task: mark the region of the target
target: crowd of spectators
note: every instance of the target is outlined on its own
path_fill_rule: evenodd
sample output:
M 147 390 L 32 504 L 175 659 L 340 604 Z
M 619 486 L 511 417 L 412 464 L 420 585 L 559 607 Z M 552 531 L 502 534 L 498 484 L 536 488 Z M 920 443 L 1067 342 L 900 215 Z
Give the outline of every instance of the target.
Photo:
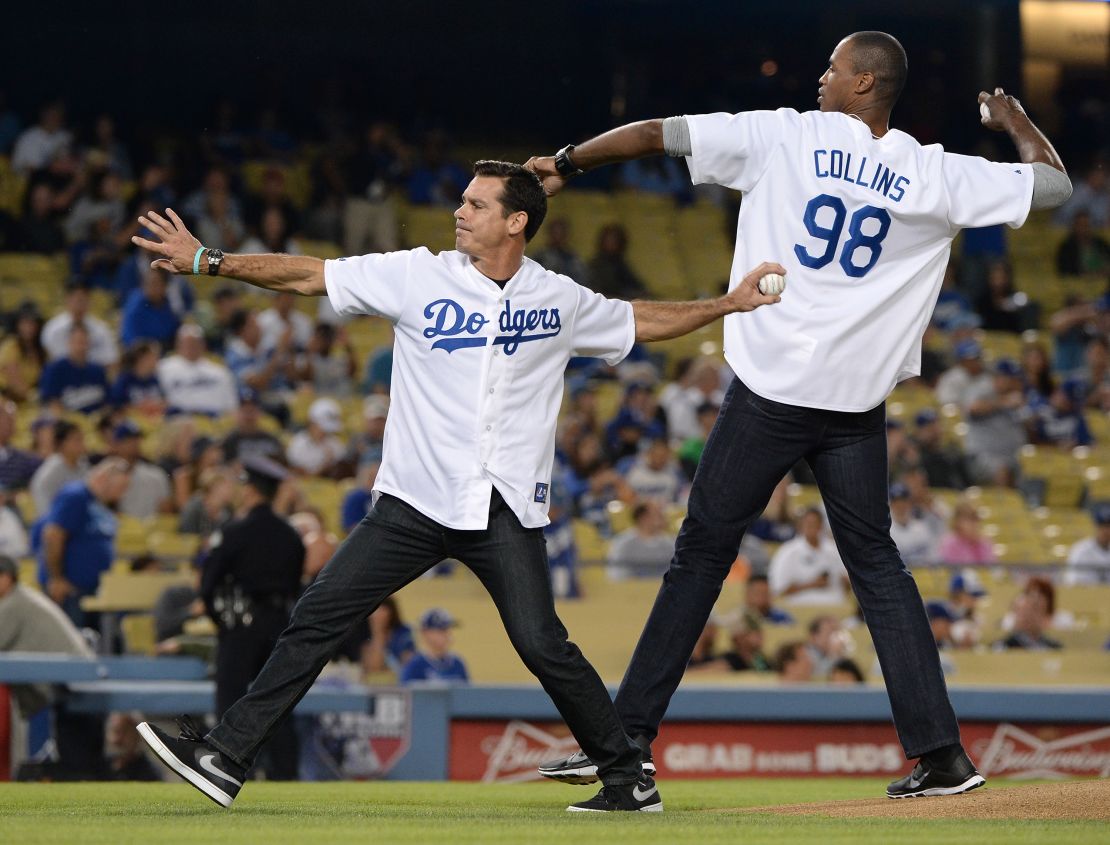
M 230 517 L 236 464 L 255 454 L 280 460 L 300 479 L 349 480 L 340 514 L 320 514 L 294 482 L 276 501 L 311 544 L 309 580 L 335 546 L 325 524 L 350 528 L 368 509 L 388 412 L 391 349 L 388 341 L 361 360 L 343 323 L 322 299 L 307 311 L 289 293 L 265 297 L 235 282 L 199 282 L 150 267 L 150 256 L 130 246 L 140 213 L 175 206 L 203 242 L 231 251 L 300 251 L 305 241 L 328 241 L 349 254 L 400 248 L 395 199 L 450 208 L 469 179 L 442 131 L 409 138 L 392 125 L 373 121 L 359 136 L 333 136 L 316 156 L 299 156 L 295 142 L 265 123 L 248 131 L 223 112 L 194 162 L 134 149 L 105 114 L 86 126 L 70 123 L 63 103 L 52 102 L 1 151 L 24 185 L 21 207 L 0 215 L 0 249 L 65 255 L 70 271 L 63 302 L 46 314 L 32 301 L 10 303 L 0 354 L 0 552 L 39 555 L 49 583 L 48 556 L 73 555 L 79 537 L 94 547 L 115 525 L 98 517 L 176 515 L 180 531 L 205 537 Z M 1071 300 L 1056 313 L 1043 313 L 1035 290 L 1018 290 L 1002 232 L 971 232 L 950 262 L 913 389 L 935 398 L 903 421 L 888 421 L 893 536 L 908 564 L 990 564 L 995 550 L 969 500 L 949 508 L 933 491 L 1022 484 L 1018 452 L 1027 444 L 1062 450 L 1098 443 L 1089 418 L 1110 413 L 1110 291 Z M 615 369 L 594 360 L 574 360 L 568 372 L 568 403 L 559 423 L 553 484 L 552 560 L 560 595 L 575 594 L 573 519 L 590 522 L 608 543 L 607 570 L 612 578 L 659 577 L 673 554 L 676 520 L 732 376 L 716 356 L 670 360 L 638 347 Z M 790 668 L 789 675 L 830 675 L 835 668 L 810 647 L 762 657 L 757 636 L 777 604 L 837 604 L 849 596 L 845 573 L 820 505 L 796 515 L 787 507 L 787 486 L 814 482 L 804 462 L 790 472 L 738 551 L 738 563 L 767 598 L 729 628 L 733 650 L 706 663 Z M 580 255 L 572 246 L 571 221 L 555 214 L 541 235 L 536 259 L 612 297 L 650 295 L 628 256 L 635 233 L 615 221 L 600 228 L 595 255 Z M 1107 280 L 1110 191 L 1103 162 L 1095 160 L 1058 216 L 1056 265 L 1060 276 Z M 680 161 L 662 159 L 627 166 L 616 179 L 623 186 L 690 201 Z M 1110 516 L 1096 506 L 1097 531 L 1071 553 L 1077 579 L 1110 581 Z M 1020 357 L 991 359 L 981 341 L 984 330 L 1020 337 Z M 127 468 L 128 484 L 118 494 L 93 476 L 108 458 Z M 50 595 L 68 605 L 97 586 L 94 577 L 87 584 L 56 584 Z M 233 418 L 229 432 L 214 440 L 199 433 L 196 418 Z M 1039 642 L 1028 608 L 1013 608 L 1029 642 Z M 14 494 L 29 488 L 34 514 L 17 512 Z M 350 399 L 362 402 L 362 421 L 351 429 Z M 115 304 L 108 320 L 93 305 L 106 295 Z M 293 410 L 307 396 L 305 425 L 295 425 Z M 614 511 L 629 515 L 621 531 L 614 527 Z M 22 437 L 33 445 L 26 451 L 10 445 Z M 261 162 L 261 170 L 248 179 L 248 164 Z

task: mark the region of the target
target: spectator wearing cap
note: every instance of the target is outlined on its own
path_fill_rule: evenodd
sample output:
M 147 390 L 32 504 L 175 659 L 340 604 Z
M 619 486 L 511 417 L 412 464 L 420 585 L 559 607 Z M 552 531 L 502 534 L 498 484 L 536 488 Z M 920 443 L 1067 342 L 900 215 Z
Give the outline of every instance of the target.
M 66 485 L 84 478 L 89 466 L 84 435 L 80 428 L 68 421 L 59 421 L 53 424 L 54 452 L 43 461 L 30 480 L 30 491 L 37 515 L 41 516 L 49 510 L 56 494 Z
M 615 416 L 606 427 L 605 433 L 607 454 L 614 464 L 622 459 L 636 455 L 642 438 L 663 436 L 665 431 L 658 405 L 649 386 L 643 383 L 632 383 L 626 389 L 622 403 Z
M 89 360 L 89 334 L 83 325 L 77 325 L 71 328 L 68 337 L 68 352 L 66 357 L 52 361 L 44 370 L 40 382 L 40 400 L 56 414 L 67 412 L 87 414 L 98 410 L 107 404 L 109 388 L 106 368 Z
M 345 327 L 340 327 L 324 322 L 317 322 L 303 355 L 299 356 L 297 364 L 297 377 L 299 382 L 309 384 L 316 395 L 344 398 L 353 393 L 353 380 L 357 370 L 356 355 Z
M 80 608 L 80 598 L 96 593 L 101 574 L 111 566 L 118 523 L 112 511 L 125 494 L 130 480 L 130 468 L 125 460 L 109 456 L 91 470 L 86 481 L 75 481 L 62 488 L 41 521 L 41 543 L 37 549 L 39 556 L 39 579 L 48 595 L 63 608 L 75 625 L 82 628 L 86 623 L 86 613 Z
M 979 343 L 973 340 L 966 340 L 956 344 L 954 351 L 956 364 L 940 376 L 937 383 L 936 392 L 938 401 L 942 404 L 956 404 L 962 408 L 966 406 L 969 394 L 976 388 L 982 388 L 991 383 L 990 374 L 986 372 L 982 358 L 982 349 Z
M 994 563 L 997 559 L 991 541 L 982 535 L 980 518 L 978 510 L 973 504 L 967 501 L 961 501 L 956 506 L 951 522 L 950 531 L 940 540 L 938 551 L 941 562 L 952 564 L 985 564 Z
M 158 346 L 149 341 L 138 341 L 127 349 L 121 359 L 121 370 L 111 387 L 109 397 L 110 404 L 115 408 L 148 416 L 161 416 L 166 408 L 165 396 L 157 375 L 159 356 Z
M 334 472 L 346 452 L 345 445 L 338 435 L 344 430 L 341 409 L 335 400 L 328 398 L 315 399 L 309 408 L 307 427 L 293 436 L 286 451 L 290 467 L 304 474 L 312 476 L 325 476 Z
M 773 606 L 772 595 L 767 575 L 753 574 L 748 579 L 746 584 L 743 610 L 755 613 L 762 622 L 774 625 L 792 625 L 795 620 L 793 616 L 787 612 Z
M 15 314 L 13 331 L 0 345 L 0 394 L 20 403 L 32 398 L 46 362 L 46 353 L 41 341 L 43 321 L 34 303 L 24 302 Z
M 270 433 L 261 429 L 262 411 L 257 392 L 248 387 L 239 391 L 239 404 L 236 414 L 235 425 L 223 441 L 224 460 L 230 463 L 236 462 L 241 463 L 251 457 L 265 457 L 281 462 L 285 462 L 285 450 L 280 440 Z
M 896 478 L 909 468 L 919 465 L 920 459 L 915 443 L 910 437 L 901 421 L 893 418 L 888 418 L 886 422 L 887 449 L 889 473 L 890 478 Z
M 639 499 L 652 499 L 665 504 L 672 504 L 679 501 L 686 482 L 678 462 L 671 451 L 667 438 L 662 436 L 649 439 L 645 449 L 635 456 L 625 472 L 625 479 Z
M 929 407 L 918 412 L 915 417 L 913 439 L 918 457 L 918 464 L 927 477 L 930 486 L 945 489 L 964 489 L 970 485 L 963 455 L 957 448 L 944 444 L 944 434 L 937 412 Z
M 834 605 L 844 601 L 847 574 L 835 545 L 824 533 L 824 519 L 819 509 L 809 508 L 800 517 L 798 523 L 798 536 L 782 545 L 771 559 L 768 575 L 772 593 L 787 603 L 795 605 Z
M 414 654 L 402 667 L 399 680 L 402 685 L 424 682 L 453 683 L 469 683 L 469 675 L 464 661 L 450 650 L 453 642 L 452 630 L 458 623 L 445 609 L 434 608 L 425 612 L 420 619 L 420 637 L 422 649 Z
M 131 479 L 126 492 L 117 505 L 121 514 L 141 519 L 146 519 L 158 513 L 172 513 L 174 509 L 173 492 L 169 476 L 164 470 L 145 460 L 141 452 L 142 432 L 132 421 L 124 420 L 117 424 L 112 431 L 109 454 L 127 462 L 131 469 Z
M 64 310 L 47 321 L 42 330 L 41 341 L 50 361 L 61 359 L 69 354 L 69 336 L 74 326 L 84 326 L 88 336 L 88 348 L 87 357 L 90 362 L 103 367 L 115 366 L 119 359 L 119 352 L 113 332 L 105 322 L 89 313 L 91 300 L 88 284 L 81 277 L 74 277 L 67 282 Z
M 904 483 L 894 483 L 889 489 L 891 516 L 892 520 L 890 534 L 905 564 L 911 567 L 933 562 L 937 559 L 937 547 L 939 535 L 928 522 L 915 516 L 909 488 Z
M 11 442 L 15 433 L 17 418 L 17 406 L 10 400 L 0 398 L 0 485 L 11 491 L 19 490 L 26 487 L 42 462 L 41 458 L 31 452 L 13 447 Z
M 763 651 L 764 643 L 761 618 L 755 612 L 744 611 L 737 614 L 728 623 L 729 640 L 730 646 L 728 650 L 713 658 L 691 666 L 688 670 L 693 672 L 720 671 L 738 672 L 745 671 L 771 671 L 770 662 Z
M 389 397 L 381 394 L 373 394 L 365 398 L 362 409 L 364 425 L 363 429 L 352 438 L 349 454 L 355 464 L 360 467 L 370 464 L 379 465 L 383 457 L 384 437 L 389 408 Z
M 1086 386 L 1081 379 L 1071 378 L 1057 385 L 1047 401 L 1036 400 L 1029 406 L 1031 439 L 1035 443 L 1055 446 L 1064 449 L 1090 445 L 1093 440 L 1084 415 Z
M 968 427 L 965 446 L 969 459 L 969 473 L 976 483 L 1003 486 L 1014 486 L 1017 474 L 1017 452 L 1027 441 L 1025 421 L 1027 417 L 1021 369 L 1014 360 L 1002 359 L 996 363 L 990 383 L 977 383 L 967 392 L 964 410 Z
M 235 410 L 238 405 L 238 392 L 234 376 L 225 365 L 205 358 L 205 345 L 203 333 L 199 326 L 187 322 L 177 332 L 175 354 L 160 361 L 157 372 L 159 382 L 165 395 L 169 412 L 196 414 L 218 417 Z
M 1101 583 L 1110 584 L 1110 502 L 1097 502 L 1090 510 L 1094 524 L 1094 534 L 1075 543 L 1070 550 L 1067 561 L 1068 568 L 1065 574 L 1067 584 L 1084 585 Z
M 953 625 L 960 620 L 956 613 L 946 602 L 939 600 L 932 600 L 925 603 L 926 614 L 929 620 L 938 650 L 952 650 L 957 646 L 952 634 Z
M 0 556 L 0 652 L 33 652 L 93 659 L 94 654 L 80 633 L 63 611 L 43 593 L 20 584 L 18 566 L 10 556 Z M 47 684 L 17 684 L 10 686 L 14 701 L 24 719 L 28 719 L 47 706 L 51 706 L 53 737 L 58 759 L 56 763 L 48 764 L 49 774 L 67 778 L 95 778 L 101 775 L 103 759 L 103 719 L 99 715 L 73 712 L 69 709 L 67 696 L 57 694 L 60 688 Z
M 616 536 L 611 543 L 607 559 L 606 571 L 610 579 L 616 581 L 634 577 L 659 578 L 666 572 L 674 555 L 675 535 L 667 530 L 666 521 L 661 505 L 654 499 L 637 504 L 633 510 L 633 525 Z
M 971 648 L 979 644 L 981 637 L 981 624 L 977 614 L 979 601 L 988 594 L 976 572 L 971 569 L 965 569 L 952 576 L 949 583 L 949 592 L 948 605 L 957 616 L 957 621 L 952 624 L 952 638 L 960 648 Z
M 168 300 L 169 273 L 165 269 L 154 267 L 146 270 L 140 287 L 129 294 L 124 304 L 121 322 L 121 341 L 126 348 L 139 341 L 151 341 L 157 343 L 163 348 L 168 348 L 173 342 L 181 322 Z

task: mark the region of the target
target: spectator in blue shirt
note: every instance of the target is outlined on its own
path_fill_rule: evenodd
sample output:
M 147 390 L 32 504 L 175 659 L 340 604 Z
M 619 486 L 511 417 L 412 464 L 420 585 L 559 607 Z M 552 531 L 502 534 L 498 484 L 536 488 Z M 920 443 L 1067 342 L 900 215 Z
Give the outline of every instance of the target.
M 131 409 L 147 415 L 158 415 L 164 412 L 166 407 L 165 396 L 157 375 L 157 367 L 159 359 L 157 346 L 148 341 L 138 341 L 125 352 L 121 359 L 121 371 L 110 389 L 110 404 L 116 408 Z
M 130 346 L 140 340 L 155 341 L 163 348 L 171 348 L 181 321 L 169 302 L 168 295 L 169 272 L 159 268 L 149 268 L 143 278 L 141 287 L 129 294 L 123 308 L 121 327 L 121 339 L 124 346 Z
M 1033 442 L 1056 445 L 1065 448 L 1091 445 L 1093 439 L 1083 413 L 1085 401 L 1085 384 L 1079 379 L 1070 379 L 1055 387 L 1048 400 L 1038 399 L 1031 403 L 1029 409 L 1033 422 Z
M 38 540 L 39 578 L 47 594 L 58 603 L 79 628 L 86 624 L 86 615 L 80 607 L 80 598 L 96 593 L 101 573 L 110 568 L 114 555 L 117 520 L 110 509 L 126 494 L 130 479 L 130 468 L 125 460 L 109 457 L 100 462 L 90 473 L 85 481 L 72 482 L 61 489 L 41 523 Z
M 448 682 L 469 683 L 469 675 L 462 659 L 450 651 L 453 639 L 451 629 L 458 624 L 446 610 L 435 607 L 425 612 L 421 618 L 420 629 L 423 650 L 416 653 L 402 668 L 399 679 L 401 684 L 409 684 L 419 682 Z
M 66 411 L 84 413 L 95 412 L 107 403 L 109 387 L 105 368 L 88 360 L 90 340 L 88 331 L 83 324 L 77 323 L 71 327 L 67 343 L 68 353 L 66 357 L 52 362 L 43 371 L 40 384 L 40 397 L 43 404 L 49 406 L 51 411 L 58 414 Z
M 345 496 L 341 506 L 341 523 L 344 532 L 349 533 L 367 514 L 373 505 L 372 488 L 375 481 L 379 464 L 374 462 L 359 465 L 357 483 Z

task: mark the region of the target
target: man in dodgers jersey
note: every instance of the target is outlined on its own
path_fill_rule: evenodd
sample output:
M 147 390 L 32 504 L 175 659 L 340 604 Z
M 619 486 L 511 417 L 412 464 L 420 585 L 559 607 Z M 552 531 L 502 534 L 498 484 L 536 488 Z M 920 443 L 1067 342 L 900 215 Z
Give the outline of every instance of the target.
M 860 32 L 839 42 L 820 81 L 819 112 L 769 111 L 689 116 L 634 123 L 528 163 L 552 195 L 574 174 L 593 167 L 655 154 L 685 155 L 694 182 L 723 185 L 744 192 L 731 279 L 736 285 L 754 255 L 774 255 L 790 270 L 790 290 L 779 307 L 725 318 L 725 355 L 736 375 L 699 465 L 675 554 L 615 701 L 624 727 L 643 748 L 645 769 L 654 772 L 649 749 L 747 528 L 762 513 L 776 484 L 800 458 L 808 462 L 818 482 L 834 535 L 874 641 L 906 758 L 920 758 L 912 774 L 889 785 L 890 798 L 961 793 L 984 783 L 964 751 L 919 592 L 890 537 L 884 400 L 898 381 L 919 374 L 921 339 L 937 297 L 953 238 L 961 228 L 1023 223 L 1030 209 L 1061 205 L 1071 186 L 1056 152 L 1011 96 L 979 94 L 983 125 L 1009 132 L 1023 163 L 1002 165 L 924 145 L 887 125 L 907 72 L 906 55 L 897 40 L 882 32 Z M 592 782 L 593 762 L 581 753 L 541 766 L 541 774 L 575 782 Z
M 219 724 L 204 737 L 184 723 L 180 739 L 143 722 L 139 732 L 169 767 L 223 807 L 231 805 L 258 751 L 303 696 L 342 640 L 388 596 L 448 557 L 460 559 L 475 572 L 495 602 L 514 647 L 550 695 L 575 736 L 597 762 L 604 788 L 592 799 L 567 808 L 576 811 L 661 811 L 663 805 L 650 775 L 642 773 L 640 751 L 623 730 L 603 683 L 568 636 L 554 609 L 542 528 L 547 522 L 557 412 L 561 403 L 564 370 L 570 356 L 598 356 L 616 365 L 637 341 L 660 340 L 685 334 L 731 312 L 778 302 L 757 289 L 762 275 L 786 272 L 780 264 L 762 264 L 724 298 L 686 303 L 623 302 L 604 298 L 524 257 L 525 244 L 541 226 L 547 203 L 539 178 L 519 165 L 480 161 L 455 216 L 457 250 L 434 255 L 425 248 L 327 261 L 289 255 L 229 255 L 201 246 L 172 210 L 139 218 L 161 241 L 134 240 L 162 257 L 153 263 L 174 271 L 226 275 L 269 289 L 328 297 L 338 314 L 373 314 L 389 319 L 395 330 L 391 401 L 382 461 L 374 489 L 380 497 L 297 603 L 288 626 L 247 694 L 225 712 Z

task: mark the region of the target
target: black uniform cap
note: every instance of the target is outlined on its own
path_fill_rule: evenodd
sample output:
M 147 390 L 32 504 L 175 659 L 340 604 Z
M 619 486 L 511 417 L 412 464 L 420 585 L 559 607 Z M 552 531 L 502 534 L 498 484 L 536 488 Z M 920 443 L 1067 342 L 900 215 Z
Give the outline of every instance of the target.
M 271 498 L 275 495 L 279 486 L 289 475 L 288 470 L 280 464 L 269 458 L 262 456 L 252 456 L 244 459 L 242 463 L 243 469 L 243 475 L 240 480 L 254 487 L 264 496 Z

